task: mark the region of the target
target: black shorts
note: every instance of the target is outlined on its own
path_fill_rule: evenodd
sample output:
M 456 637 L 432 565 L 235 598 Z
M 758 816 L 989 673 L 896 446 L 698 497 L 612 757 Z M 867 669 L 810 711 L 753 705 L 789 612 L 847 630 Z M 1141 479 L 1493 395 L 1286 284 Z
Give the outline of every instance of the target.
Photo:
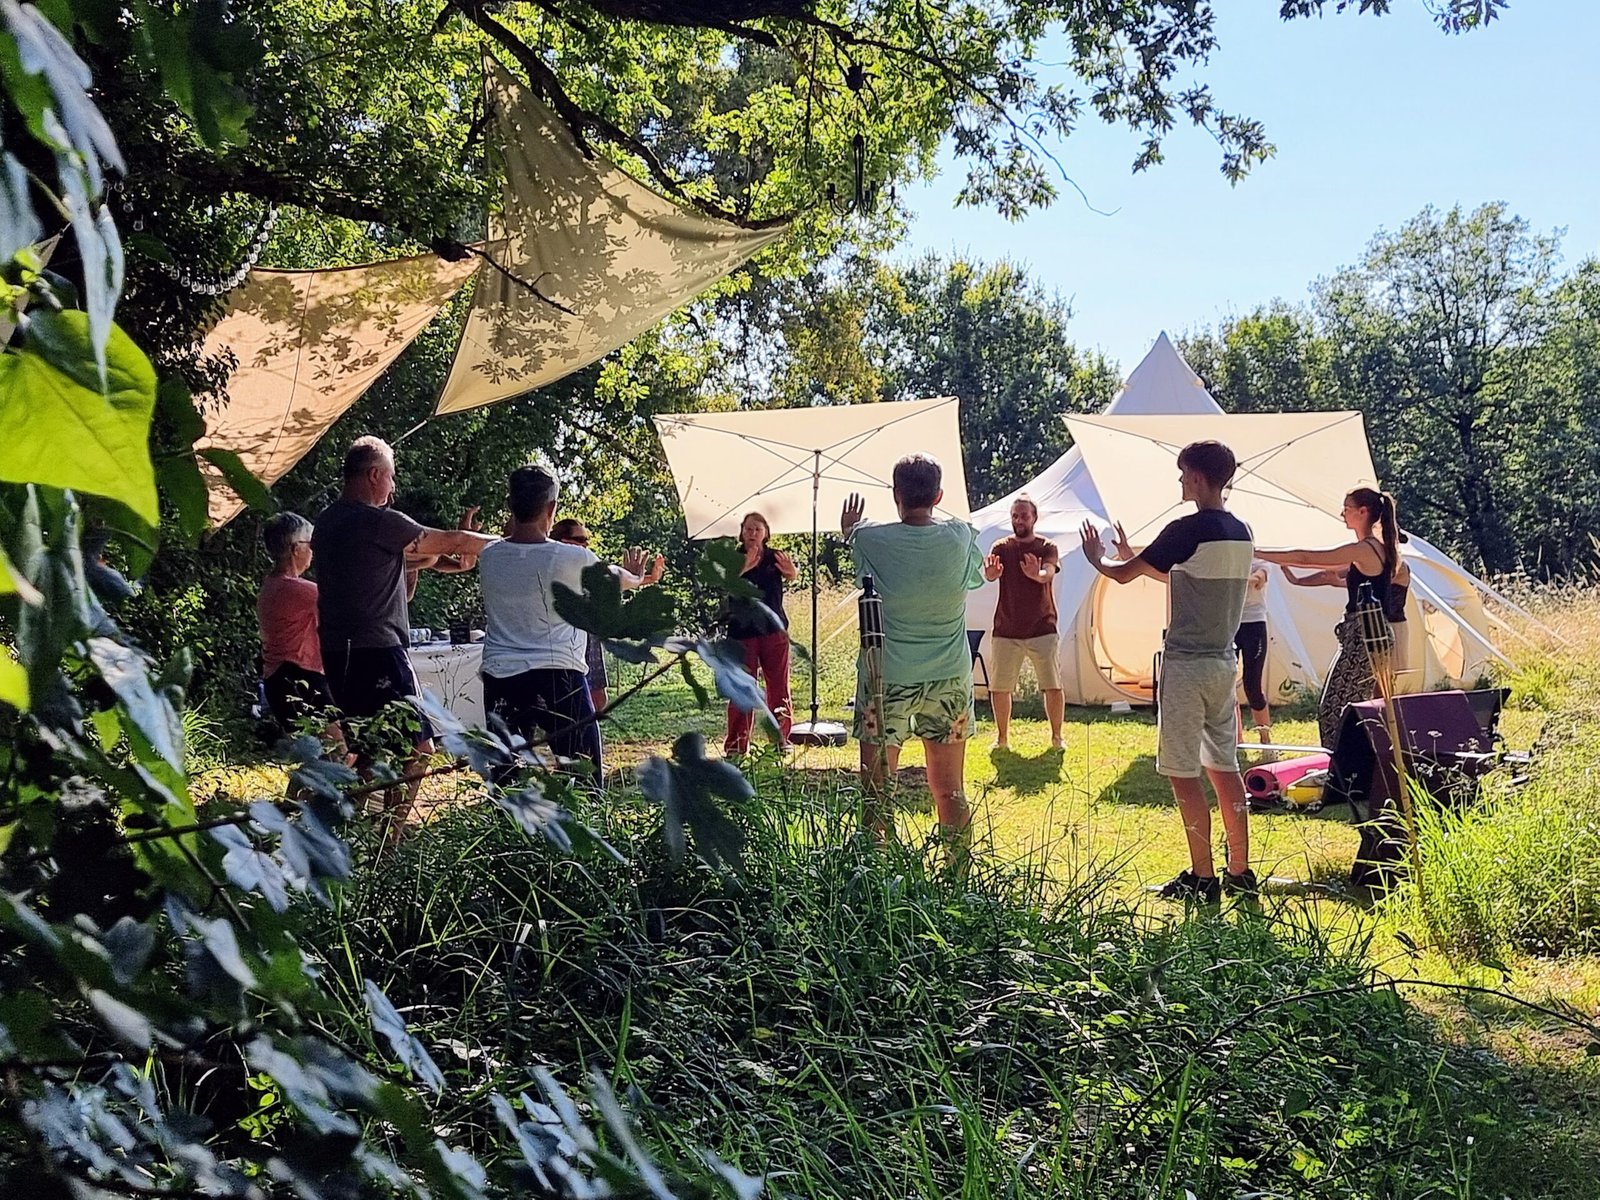
M 308 670 L 292 662 L 285 661 L 263 681 L 269 708 L 279 725 L 287 732 L 292 731 L 305 720 L 324 722 L 329 719 L 335 704 L 326 678 L 322 673 Z
M 603 777 L 601 741 L 589 690 L 589 681 L 584 672 L 561 669 L 534 669 L 503 679 L 484 672 L 482 679 L 486 709 L 499 715 L 513 731 L 532 744 L 536 739 L 536 731 L 543 731 L 549 737 L 549 747 L 555 754 L 571 759 L 586 758 L 594 763 L 598 779 Z
M 419 687 L 405 648 L 399 646 L 379 647 L 352 647 L 347 644 L 333 645 L 323 642 L 322 651 L 327 681 L 339 713 L 345 721 L 369 719 L 389 705 L 420 694 Z M 408 705 L 408 709 L 420 724 L 420 732 L 414 736 L 418 743 L 433 738 L 433 730 L 425 715 Z

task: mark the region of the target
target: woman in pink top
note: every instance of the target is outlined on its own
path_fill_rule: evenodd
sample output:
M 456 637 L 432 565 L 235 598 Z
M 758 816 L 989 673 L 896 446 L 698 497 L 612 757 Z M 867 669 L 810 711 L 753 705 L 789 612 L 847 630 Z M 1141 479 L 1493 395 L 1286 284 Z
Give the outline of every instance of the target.
M 264 540 L 275 565 L 262 584 L 257 607 L 262 645 L 262 669 L 269 708 L 284 731 L 292 732 L 309 719 L 325 727 L 326 737 L 344 746 L 339 726 L 329 718 L 334 705 L 324 672 L 318 633 L 318 585 L 301 577 L 312 561 L 311 523 L 296 513 L 281 513 L 269 519 L 264 529 Z

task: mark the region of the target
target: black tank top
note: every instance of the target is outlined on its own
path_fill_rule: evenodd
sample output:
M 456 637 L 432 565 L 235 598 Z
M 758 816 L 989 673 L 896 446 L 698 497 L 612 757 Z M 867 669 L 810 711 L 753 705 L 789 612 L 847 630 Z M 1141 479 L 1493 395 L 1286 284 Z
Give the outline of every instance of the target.
M 1394 564 L 1387 561 L 1386 549 L 1379 542 L 1376 546 L 1381 560 L 1385 560 L 1385 565 L 1378 575 L 1367 575 L 1352 564 L 1348 569 L 1346 578 L 1347 588 L 1347 613 L 1356 611 L 1362 584 L 1370 584 L 1374 600 L 1387 615 L 1392 600 L 1390 595 Z

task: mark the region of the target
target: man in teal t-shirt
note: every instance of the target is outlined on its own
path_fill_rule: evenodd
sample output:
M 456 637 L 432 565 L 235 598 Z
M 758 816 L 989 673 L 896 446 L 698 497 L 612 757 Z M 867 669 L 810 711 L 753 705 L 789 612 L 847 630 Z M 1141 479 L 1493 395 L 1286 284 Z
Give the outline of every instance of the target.
M 900 746 L 913 735 L 924 740 L 928 782 L 942 831 L 957 856 L 964 857 L 970 815 L 963 792 L 965 743 L 974 723 L 970 648 L 966 635 L 966 593 L 983 585 L 976 530 L 964 520 L 937 520 L 932 513 L 942 497 L 940 463 L 925 454 L 901 458 L 893 470 L 893 493 L 900 520 L 892 523 L 865 521 L 863 498 L 853 493 L 844 506 L 840 524 L 854 551 L 857 583 L 870 574 L 881 597 L 885 642 L 883 655 L 884 711 L 875 714 L 867 696 L 864 667 L 859 668 L 854 732 L 860 742 L 863 782 L 869 796 L 879 799 L 898 764 Z M 891 833 L 891 815 L 876 803 L 868 818 L 880 837 Z

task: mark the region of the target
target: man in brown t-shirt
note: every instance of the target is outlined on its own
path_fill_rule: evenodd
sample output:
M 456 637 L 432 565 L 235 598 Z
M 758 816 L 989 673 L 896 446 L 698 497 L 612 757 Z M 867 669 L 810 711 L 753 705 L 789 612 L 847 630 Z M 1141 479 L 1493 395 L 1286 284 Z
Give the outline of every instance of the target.
M 1032 663 L 1051 728 L 1053 747 L 1061 748 L 1064 698 L 1059 678 L 1057 612 L 1052 584 L 1061 567 L 1058 549 L 1052 541 L 1034 534 L 1038 508 L 1031 498 L 1023 494 L 1014 501 L 1010 513 L 1013 535 L 994 543 L 985 563 L 985 578 L 1000 583 L 993 629 L 993 669 L 988 691 L 996 722 L 998 747 L 1006 747 L 1013 695 L 1024 659 Z

